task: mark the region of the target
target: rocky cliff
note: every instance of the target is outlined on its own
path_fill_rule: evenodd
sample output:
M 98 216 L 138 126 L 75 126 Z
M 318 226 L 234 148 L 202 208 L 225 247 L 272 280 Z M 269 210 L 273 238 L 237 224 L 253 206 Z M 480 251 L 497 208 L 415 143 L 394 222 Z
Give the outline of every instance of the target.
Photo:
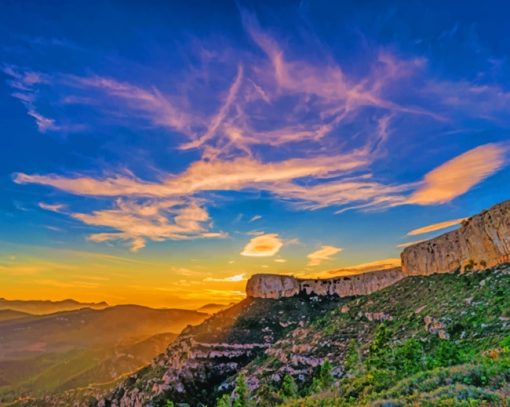
M 402 262 L 402 270 L 405 275 L 427 275 L 438 273 L 452 272 L 458 270 L 465 271 L 483 269 L 510 261 L 510 201 L 506 201 L 466 220 L 459 229 L 444 234 L 438 237 L 406 248 L 401 254 Z
M 276 299 L 286 297 L 291 297 L 302 292 L 308 295 L 317 295 L 321 296 L 336 295 L 343 297 L 366 295 L 379 290 L 395 283 L 404 277 L 404 275 L 399 267 L 394 269 L 384 270 L 365 273 L 356 275 L 332 278 L 328 279 L 299 279 L 289 276 L 266 274 L 258 274 L 251 277 L 247 283 L 246 292 L 248 297 Z

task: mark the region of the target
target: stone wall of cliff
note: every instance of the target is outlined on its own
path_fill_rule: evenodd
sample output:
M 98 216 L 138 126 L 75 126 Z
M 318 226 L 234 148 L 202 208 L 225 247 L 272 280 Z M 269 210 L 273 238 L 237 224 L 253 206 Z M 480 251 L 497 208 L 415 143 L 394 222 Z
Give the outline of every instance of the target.
M 427 275 L 438 273 L 452 272 L 457 270 L 482 269 L 510 261 L 510 201 L 506 201 L 466 220 L 459 229 L 444 234 L 438 237 L 406 248 L 401 254 L 403 274 L 408 275 Z
M 342 297 L 366 295 L 391 285 L 398 281 L 404 277 L 399 267 L 393 269 L 377 271 L 355 275 L 325 279 L 300 279 L 290 276 L 266 274 L 258 274 L 251 277 L 248 281 L 246 291 L 248 297 L 265 298 L 269 298 L 276 299 L 284 297 L 290 297 L 302 292 L 308 295 L 317 295 L 321 296 L 330 295 L 337 295 Z

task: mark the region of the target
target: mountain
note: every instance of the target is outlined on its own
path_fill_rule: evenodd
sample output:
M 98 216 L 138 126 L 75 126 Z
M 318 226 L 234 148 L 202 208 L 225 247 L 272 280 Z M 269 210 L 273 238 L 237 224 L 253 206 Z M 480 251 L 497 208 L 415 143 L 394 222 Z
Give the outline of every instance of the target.
M 51 396 L 35 401 L 20 401 L 17 405 L 40 406 L 75 405 L 97 407 L 123 407 L 132 406 L 159 407 L 183 403 L 192 406 L 381 406 L 507 406 L 510 389 L 510 266 L 510 216 L 506 205 L 499 205 L 465 222 L 457 233 L 437 238 L 402 254 L 403 267 L 321 280 L 268 274 L 252 276 L 247 284 L 247 299 L 213 315 L 198 325 L 188 327 L 152 362 L 135 373 L 94 392 L 84 391 Z M 447 257 L 453 257 L 451 268 L 439 269 Z M 476 244 L 460 243 L 456 239 L 470 239 Z M 461 251 L 452 256 L 452 247 Z
M 155 309 L 133 305 L 121 305 L 98 310 L 87 308 L 44 315 L 27 315 L 12 311 L 0 313 L 12 316 L 0 322 L 0 401 L 12 400 L 18 397 L 39 396 L 50 391 L 61 391 L 97 383 L 110 382 L 147 364 L 173 341 L 179 332 L 188 325 L 200 323 L 210 315 L 194 311 L 175 309 Z
M 72 299 L 68 299 L 60 301 L 40 300 L 8 300 L 4 298 L 0 298 L 0 310 L 6 309 L 39 315 L 65 311 L 69 311 L 84 308 L 102 309 L 108 307 L 107 302 L 89 303 L 79 302 Z
M 503 397 L 510 381 L 510 355 L 501 344 L 510 339 L 510 266 L 505 265 L 479 272 L 466 274 L 442 274 L 404 278 L 392 286 L 365 296 L 351 297 L 298 295 L 276 299 L 249 298 L 229 309 L 217 314 L 198 326 L 185 330 L 171 346 L 149 366 L 129 378 L 105 398 L 114 405 L 163 405 L 165 400 L 210 405 L 224 393 L 229 394 L 233 390 L 235 377 L 241 372 L 246 378 L 254 405 L 274 406 L 283 403 L 299 406 L 334 405 L 361 405 L 373 399 L 399 396 L 399 391 L 418 400 L 437 397 L 463 398 L 464 392 L 480 393 L 480 397 Z M 331 395 L 331 390 L 313 384 L 325 360 L 332 365 L 331 380 L 344 389 L 344 396 Z M 292 401 L 282 395 L 282 382 L 286 375 L 292 377 L 306 398 Z M 423 385 L 428 389 L 422 394 L 411 394 Z M 451 384 L 447 378 L 449 374 L 459 375 Z M 488 374 L 487 379 L 477 379 L 477 374 Z M 493 354 L 502 358 L 492 361 Z M 334 404 L 321 404 L 323 399 Z M 461 382 L 461 389 L 454 385 Z
M 214 314 L 225 309 L 230 307 L 236 303 L 225 304 L 221 304 L 209 303 L 197 309 L 198 312 L 204 312 L 210 314 Z
M 290 276 L 256 275 L 247 282 L 247 300 L 214 315 L 199 326 L 186 329 L 167 350 L 148 366 L 128 378 L 98 402 L 102 406 L 162 406 L 169 402 L 188 403 L 192 406 L 213 405 L 230 406 L 234 398 L 238 405 L 285 406 L 397 406 L 412 405 L 435 406 L 507 405 L 510 383 L 510 266 L 505 263 L 510 253 L 510 206 L 505 203 L 467 220 L 457 232 L 414 246 L 402 254 L 404 268 L 322 280 L 301 280 Z M 461 267 L 439 269 L 452 249 L 460 251 L 452 257 Z M 456 242 L 461 239 L 471 239 L 476 245 Z
M 5 321 L 23 318 L 32 316 L 33 315 L 28 313 L 7 309 L 0 309 L 0 322 Z

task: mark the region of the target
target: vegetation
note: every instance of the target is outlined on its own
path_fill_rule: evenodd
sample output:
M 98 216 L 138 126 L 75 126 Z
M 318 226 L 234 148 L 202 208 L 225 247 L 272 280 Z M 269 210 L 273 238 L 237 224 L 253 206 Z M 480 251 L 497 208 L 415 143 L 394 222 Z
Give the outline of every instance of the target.
M 510 306 L 510 267 L 500 267 L 493 270 L 463 274 L 449 274 L 408 278 L 394 286 L 368 296 L 350 301 L 343 310 L 337 309 L 311 323 L 298 343 L 294 340 L 291 347 L 279 349 L 287 358 L 300 343 L 313 345 L 307 354 L 316 356 L 322 352 L 328 355 L 312 376 L 304 378 L 298 387 L 302 390 L 292 393 L 284 391 L 292 381 L 289 375 L 284 376 L 280 393 L 267 390 L 275 387 L 271 380 L 271 371 L 262 374 L 269 364 L 263 359 L 251 364 L 245 371 L 258 376 L 263 385 L 254 395 L 261 405 L 301 406 L 504 406 L 510 406 L 510 321 L 508 317 Z M 350 329 L 358 334 L 347 340 Z M 346 347 L 337 351 L 343 342 Z M 266 402 L 272 396 L 273 404 Z

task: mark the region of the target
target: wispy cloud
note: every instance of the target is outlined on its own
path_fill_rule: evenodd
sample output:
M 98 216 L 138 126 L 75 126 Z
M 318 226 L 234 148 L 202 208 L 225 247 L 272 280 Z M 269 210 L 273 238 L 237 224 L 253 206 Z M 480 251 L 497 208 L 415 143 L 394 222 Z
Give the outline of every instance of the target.
M 320 265 L 323 261 L 331 261 L 333 256 L 339 253 L 343 250 L 342 248 L 328 245 L 323 245 L 317 250 L 307 255 L 308 261 L 307 265 L 312 267 Z
M 33 118 L 40 132 L 44 133 L 51 130 L 57 130 L 58 126 L 55 124 L 55 120 L 49 117 L 44 116 L 36 107 L 36 101 L 37 95 L 36 90 L 37 86 L 48 83 L 46 76 L 38 72 L 32 71 L 22 71 L 13 66 L 8 65 L 3 67 L 3 72 L 11 78 L 8 83 L 15 90 L 11 95 L 22 103 L 25 107 L 29 116 Z
M 283 245 L 283 241 L 281 239 L 278 234 L 265 234 L 253 238 L 248 242 L 241 253 L 241 255 L 245 256 L 254 257 L 267 257 L 275 255 L 280 250 Z
M 140 203 L 120 199 L 115 202 L 115 208 L 95 211 L 90 214 L 74 213 L 71 216 L 89 225 L 110 228 L 115 232 L 103 232 L 90 235 L 89 240 L 96 242 L 102 242 L 112 240 L 128 240 L 131 244 L 131 250 L 135 252 L 144 247 L 147 239 L 158 241 L 167 239 L 178 240 L 183 240 L 195 238 L 215 238 L 226 237 L 223 232 L 210 231 L 208 224 L 210 220 L 208 212 L 196 202 L 185 203 L 173 201 L 157 201 Z
M 326 275 L 330 277 L 337 275 L 344 275 L 357 274 L 367 272 L 387 269 L 391 268 L 400 267 L 401 263 L 401 258 L 388 258 L 386 259 L 377 260 L 365 263 L 358 264 L 354 266 L 333 270 L 328 271 Z
M 505 144 L 486 144 L 468 151 L 450 160 L 431 171 L 426 175 L 422 184 L 411 196 L 407 202 L 411 203 L 425 205 L 437 204 L 449 202 L 458 196 L 463 194 L 482 181 L 502 168 L 506 163 L 506 156 L 508 149 Z
M 397 245 L 396 247 L 399 248 L 406 248 L 422 242 L 426 240 L 427 239 L 422 239 L 418 240 L 409 242 L 402 243 Z
M 63 212 L 65 209 L 65 205 L 61 204 L 49 204 L 42 202 L 41 201 L 38 205 L 40 208 L 46 210 L 54 212 L 59 213 Z
M 250 218 L 249 222 L 252 223 L 250 222 L 254 222 L 263 218 L 262 217 L 261 215 L 255 215 L 251 218 Z
M 208 277 L 203 280 L 206 282 L 238 282 L 243 281 L 247 279 L 246 274 L 242 273 L 243 274 L 239 274 L 223 278 L 220 278 Z
M 407 233 L 408 236 L 414 236 L 428 233 L 440 230 L 454 226 L 459 224 L 467 218 L 460 218 L 436 223 L 422 227 L 414 229 Z

